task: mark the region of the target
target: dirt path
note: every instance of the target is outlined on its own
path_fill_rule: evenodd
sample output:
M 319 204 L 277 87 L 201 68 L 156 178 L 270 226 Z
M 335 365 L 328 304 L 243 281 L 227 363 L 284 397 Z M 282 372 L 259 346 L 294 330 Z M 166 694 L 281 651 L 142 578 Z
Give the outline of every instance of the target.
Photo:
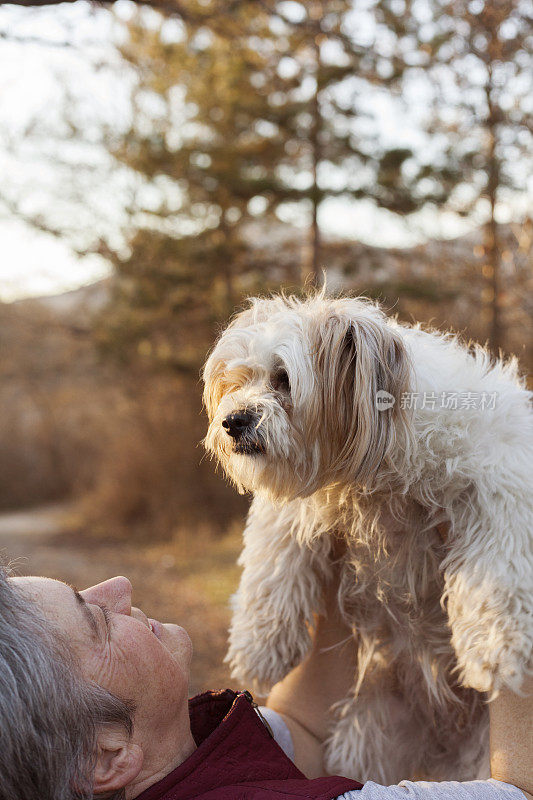
M 0 543 L 5 537 L 9 539 L 13 536 L 32 536 L 53 535 L 65 529 L 71 510 L 69 506 L 63 505 L 51 505 L 0 514 Z
M 225 651 L 229 616 L 228 601 L 238 582 L 238 570 L 235 564 L 241 545 L 240 531 L 236 531 L 223 538 L 215 538 L 204 531 L 189 530 L 170 541 L 157 541 L 150 537 L 141 542 L 130 542 L 127 538 L 107 541 L 96 539 L 80 527 L 80 521 L 72 507 L 59 505 L 19 511 L 0 515 L 0 553 L 13 562 L 17 574 L 40 574 L 66 581 L 82 589 L 118 574 L 128 575 L 134 587 L 133 602 L 154 618 L 164 621 L 175 621 L 185 626 L 192 638 L 195 650 L 192 666 L 191 692 L 232 685 L 223 658 Z

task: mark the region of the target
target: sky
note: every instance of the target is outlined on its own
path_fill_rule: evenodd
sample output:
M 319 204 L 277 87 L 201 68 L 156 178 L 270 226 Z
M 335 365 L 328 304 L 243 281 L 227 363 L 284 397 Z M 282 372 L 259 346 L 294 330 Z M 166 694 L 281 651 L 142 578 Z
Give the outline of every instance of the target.
M 114 88 L 108 72 L 94 68 L 94 63 L 112 61 L 113 16 L 103 9 L 92 10 L 83 2 L 67 7 L 23 9 L 3 6 L 0 12 L 0 42 L 0 173 L 17 199 L 21 199 L 29 213 L 37 211 L 56 197 L 61 197 L 61 172 L 58 168 L 53 145 L 53 136 L 32 146 L 28 143 L 33 122 L 54 127 L 61 98 L 60 83 L 67 75 L 77 94 L 111 122 L 118 111 Z M 96 257 L 78 258 L 61 238 L 39 232 L 7 213 L 0 215 L 0 234 L 2 245 L 0 264 L 0 300 L 10 300 L 29 295 L 56 294 L 99 279 L 109 274 L 109 267 L 103 259 Z
M 64 220 L 74 213 L 83 219 L 83 201 L 72 209 L 62 195 L 62 181 L 69 181 L 73 164 L 84 162 L 87 174 L 79 176 L 93 208 L 99 211 L 94 219 L 87 209 L 87 225 L 97 225 L 102 231 L 120 228 L 132 180 L 119 172 L 110 179 L 109 156 L 91 139 L 95 123 L 100 121 L 118 130 L 127 125 L 129 76 L 118 68 L 119 58 L 111 44 L 120 37 L 120 25 L 115 16 L 107 10 L 79 2 L 71 5 L 47 8 L 23 8 L 3 5 L 0 9 L 0 173 L 3 183 L 30 216 L 51 211 Z M 56 294 L 105 277 L 110 272 L 106 262 L 98 256 L 79 257 L 58 237 L 38 232 L 9 213 L 0 211 L 0 234 L 2 245 L 0 264 L 0 300 L 8 301 L 30 295 Z M 423 214 L 408 224 L 401 222 L 393 215 L 376 209 L 368 202 L 350 204 L 338 199 L 324 204 L 320 220 L 325 234 L 358 239 L 379 246 L 409 246 L 424 240 L 423 230 L 442 237 L 457 236 L 468 230 L 468 224 L 451 216 Z M 84 121 L 87 138 L 81 154 L 74 145 L 67 147 L 60 145 L 62 120 L 58 111 L 65 82 Z M 371 98 L 383 130 L 390 130 L 396 144 L 413 144 L 419 134 L 408 118 L 403 119 L 377 93 Z M 133 9 L 128 0 L 118 0 L 113 9 L 118 18 L 126 18 Z

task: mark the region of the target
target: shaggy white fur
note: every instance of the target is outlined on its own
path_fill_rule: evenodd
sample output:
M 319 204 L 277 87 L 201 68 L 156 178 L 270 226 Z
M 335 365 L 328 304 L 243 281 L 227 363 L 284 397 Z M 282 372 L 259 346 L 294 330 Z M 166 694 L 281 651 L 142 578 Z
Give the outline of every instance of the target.
M 358 642 L 358 667 L 351 694 L 332 711 L 331 735 L 327 747 L 327 766 L 331 772 L 390 783 L 413 776 L 462 780 L 482 775 L 487 763 L 487 698 L 505 685 L 518 692 L 533 655 L 533 418 L 530 393 L 519 376 L 516 359 L 495 362 L 479 344 L 467 348 L 456 336 L 404 325 L 386 317 L 377 305 L 363 298 L 330 299 L 321 293 L 307 300 L 281 297 L 252 300 L 222 334 L 204 368 L 205 400 L 210 422 L 205 444 L 240 490 L 255 493 L 244 534 L 243 575 L 235 601 L 228 656 L 235 678 L 264 692 L 304 658 L 310 645 L 309 627 L 322 606 L 322 590 L 343 541 L 338 603 Z M 445 542 L 440 534 L 443 522 L 449 530 Z

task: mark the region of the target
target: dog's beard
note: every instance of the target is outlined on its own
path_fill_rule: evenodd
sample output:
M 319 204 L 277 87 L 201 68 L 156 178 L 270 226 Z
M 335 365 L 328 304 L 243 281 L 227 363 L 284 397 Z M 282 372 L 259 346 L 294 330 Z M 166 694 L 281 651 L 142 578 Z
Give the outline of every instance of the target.
M 291 422 L 286 412 L 275 399 L 257 397 L 253 401 L 247 397 L 247 407 L 252 408 L 259 416 L 257 425 L 236 441 L 222 428 L 222 420 L 230 413 L 242 407 L 242 403 L 230 402 L 228 397 L 223 399 L 209 427 L 205 443 L 207 448 L 217 459 L 227 475 L 234 483 L 240 492 L 250 492 L 262 494 L 275 501 L 284 501 L 303 494 L 309 480 L 309 462 L 308 447 L 300 431 Z
M 239 455 L 245 455 L 252 456 L 265 454 L 264 446 L 260 438 L 255 438 L 252 440 L 244 439 L 234 444 L 234 454 Z

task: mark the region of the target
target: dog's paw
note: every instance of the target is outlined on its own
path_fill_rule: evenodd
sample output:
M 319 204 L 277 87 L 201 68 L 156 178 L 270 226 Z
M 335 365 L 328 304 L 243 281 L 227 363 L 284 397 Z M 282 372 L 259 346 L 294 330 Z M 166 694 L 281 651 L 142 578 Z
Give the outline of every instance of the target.
M 480 692 L 490 693 L 494 696 L 505 686 L 518 693 L 527 670 L 527 663 L 523 647 L 517 646 L 513 647 L 511 643 L 507 645 L 497 641 L 493 647 L 484 642 L 471 643 L 465 653 L 458 660 L 458 667 L 463 684 Z M 499 635 L 490 638 L 500 639 Z
M 310 637 L 305 625 L 298 629 L 289 630 L 283 623 L 273 623 L 264 626 L 259 624 L 254 626 L 238 627 L 234 624 L 230 633 L 230 644 L 225 661 L 230 664 L 232 677 L 240 681 L 244 686 L 249 687 L 259 694 L 264 695 L 293 668 L 299 664 L 308 652 L 310 645 Z
M 463 684 L 480 692 L 490 693 L 494 696 L 505 686 L 518 693 L 525 675 L 531 670 L 533 655 L 533 619 L 502 617 L 489 627 L 483 627 L 481 618 L 474 620 L 470 617 L 452 627 L 452 643 L 457 655 L 458 671 Z
M 262 696 L 268 694 L 272 687 L 286 675 L 289 670 L 284 663 L 275 658 L 274 654 L 261 651 L 235 652 L 230 649 L 225 659 L 230 665 L 232 678 L 238 681 L 241 685 L 251 689 L 255 693 Z

